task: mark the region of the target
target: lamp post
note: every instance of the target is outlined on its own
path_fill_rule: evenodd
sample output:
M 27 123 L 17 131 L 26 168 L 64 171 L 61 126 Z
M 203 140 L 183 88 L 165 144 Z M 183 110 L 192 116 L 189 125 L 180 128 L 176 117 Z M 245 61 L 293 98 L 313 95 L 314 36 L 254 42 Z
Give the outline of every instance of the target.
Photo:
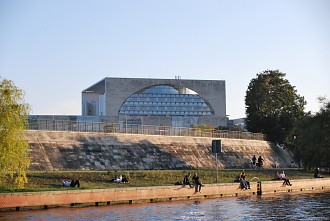
M 216 155 L 219 153 L 215 153 L 216 161 L 216 182 L 218 185 L 218 161 L 217 163 L 218 159 L 217 161 L 218 156 Z
M 221 140 L 212 140 L 212 153 L 215 153 L 216 167 L 216 182 L 218 185 L 218 153 L 222 152 L 221 151 Z

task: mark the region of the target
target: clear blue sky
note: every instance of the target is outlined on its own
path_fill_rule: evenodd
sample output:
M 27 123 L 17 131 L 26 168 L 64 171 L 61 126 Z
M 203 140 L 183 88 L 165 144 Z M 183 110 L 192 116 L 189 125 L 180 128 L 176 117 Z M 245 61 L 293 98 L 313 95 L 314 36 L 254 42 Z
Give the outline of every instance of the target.
M 320 106 L 316 98 L 320 96 L 330 96 L 330 0 L 278 0 L 274 1 L 254 0 L 249 1 L 193 0 L 115 0 L 94 0 L 0 0 L 0 77 L 14 81 L 16 86 L 26 91 L 25 99 L 32 107 L 32 114 L 58 114 L 81 115 L 81 91 L 105 77 L 152 78 L 175 78 L 178 74 L 183 79 L 226 80 L 227 113 L 231 119 L 245 117 L 245 108 L 244 99 L 248 84 L 259 73 L 267 69 L 278 69 L 287 74 L 286 78 L 307 101 L 306 111 L 318 111 Z

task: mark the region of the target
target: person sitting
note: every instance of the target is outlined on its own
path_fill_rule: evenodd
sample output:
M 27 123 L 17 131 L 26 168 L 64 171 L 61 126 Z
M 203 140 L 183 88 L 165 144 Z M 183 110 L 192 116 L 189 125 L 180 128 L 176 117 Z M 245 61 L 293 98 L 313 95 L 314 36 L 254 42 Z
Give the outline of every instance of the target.
M 69 181 L 64 181 L 63 179 L 62 183 L 64 187 L 77 187 L 75 186 L 80 187 L 80 183 L 79 180 L 73 181 L 75 180 Z
M 240 182 L 240 175 L 237 175 L 234 180 L 234 182 Z
M 283 170 L 282 173 L 280 175 L 281 179 L 284 180 L 282 186 L 287 186 L 285 185 L 291 186 L 292 186 L 292 185 L 289 180 L 290 179 L 287 179 L 285 174 Z
M 315 168 L 314 174 L 314 178 L 323 178 L 323 177 L 319 175 L 319 168 Z
M 200 192 L 201 192 L 201 187 L 204 186 L 200 180 L 199 175 L 198 177 L 197 173 L 195 173 L 192 179 L 195 187 L 195 193 Z
M 121 183 L 122 181 L 122 175 L 118 176 L 115 178 L 111 180 L 115 183 Z
M 123 176 L 122 179 L 122 181 L 120 182 L 125 183 L 129 183 L 129 182 L 126 176 Z
M 189 185 L 190 188 L 194 187 L 193 186 L 190 182 L 190 174 L 186 174 L 188 175 L 185 175 L 183 181 L 183 185 Z
M 282 179 L 278 171 L 276 173 L 275 171 L 274 178 L 271 180 L 281 180 Z
M 250 189 L 250 185 L 249 181 L 248 181 L 244 178 L 246 177 L 245 172 L 241 172 L 240 177 L 240 188 L 243 189 Z

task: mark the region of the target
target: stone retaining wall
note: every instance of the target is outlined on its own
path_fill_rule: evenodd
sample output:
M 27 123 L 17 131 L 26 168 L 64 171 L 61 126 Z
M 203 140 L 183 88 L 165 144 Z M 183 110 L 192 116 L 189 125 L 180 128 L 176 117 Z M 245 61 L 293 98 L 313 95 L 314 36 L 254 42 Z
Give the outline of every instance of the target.
M 0 193 L 0 209 L 16 208 L 17 211 L 23 207 L 41 207 L 46 208 L 63 205 L 70 206 L 81 206 L 81 204 L 90 205 L 98 205 L 103 204 L 108 205 L 114 203 L 130 203 L 143 201 L 152 202 L 200 198 L 223 197 L 249 195 L 256 195 L 258 191 L 258 183 L 254 181 L 255 182 L 251 182 L 251 190 L 242 190 L 238 188 L 238 183 L 212 184 L 203 187 L 201 193 L 195 193 L 194 188 L 190 188 L 187 186 L 163 186 L 151 187 L 99 189 L 87 190 L 78 190 L 56 191 L 21 193 Z M 275 194 L 287 192 L 302 192 L 318 190 L 330 190 L 330 178 L 324 178 L 322 179 L 291 180 L 292 186 L 282 186 L 282 181 L 267 181 L 261 182 L 261 186 L 262 194 Z
M 31 163 L 30 170 L 109 170 L 132 169 L 175 169 L 198 168 L 215 168 L 215 157 L 211 150 L 212 138 L 198 137 L 185 137 L 153 135 L 114 134 L 100 133 L 58 132 L 47 131 L 26 131 L 26 137 L 31 147 Z M 292 167 L 292 156 L 281 148 L 277 147 L 266 141 L 234 139 L 222 139 L 222 153 L 218 154 L 218 162 L 220 168 L 250 168 L 252 155 L 261 156 L 265 159 L 264 164 L 265 169 L 273 167 L 274 161 L 278 161 L 281 168 L 285 168 Z

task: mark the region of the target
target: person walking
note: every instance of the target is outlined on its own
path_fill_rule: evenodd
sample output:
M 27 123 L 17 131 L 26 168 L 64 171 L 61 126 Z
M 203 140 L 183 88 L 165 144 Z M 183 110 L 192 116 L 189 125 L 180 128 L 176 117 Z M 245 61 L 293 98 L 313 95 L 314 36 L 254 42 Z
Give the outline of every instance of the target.
M 264 159 L 260 156 L 259 155 L 256 165 L 260 168 L 262 168 Z
M 252 163 L 254 167 L 256 165 L 256 161 L 257 159 L 255 155 L 253 155 L 252 159 Z

